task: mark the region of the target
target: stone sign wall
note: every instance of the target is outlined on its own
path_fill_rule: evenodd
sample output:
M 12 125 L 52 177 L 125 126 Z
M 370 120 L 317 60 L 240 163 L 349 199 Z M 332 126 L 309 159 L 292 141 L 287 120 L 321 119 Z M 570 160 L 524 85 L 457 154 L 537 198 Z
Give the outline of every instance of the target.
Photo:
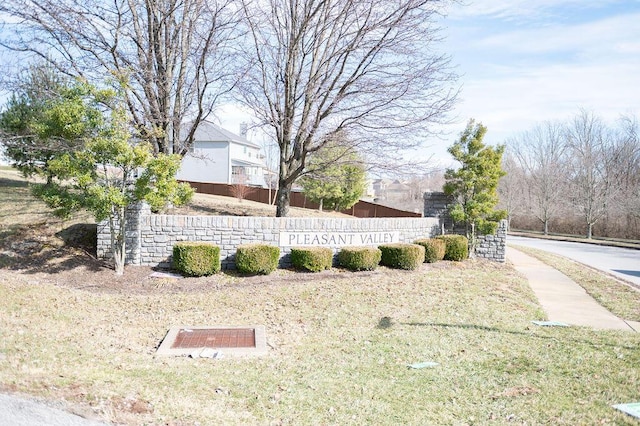
M 440 228 L 440 233 L 466 234 L 464 228 L 459 228 L 455 226 L 448 213 L 448 209 L 455 201 L 453 197 L 449 196 L 442 192 L 426 192 L 423 197 L 424 201 L 424 217 L 430 217 L 438 220 Z M 504 220 L 499 223 L 498 229 L 495 235 L 482 235 L 477 237 L 475 252 L 475 256 L 501 262 L 506 262 L 507 221 Z
M 441 193 L 427 193 L 425 197 L 425 218 L 294 218 L 219 216 L 185 216 L 152 214 L 148 205 L 140 204 L 129 209 L 126 236 L 126 264 L 170 267 L 173 246 L 179 241 L 206 241 L 220 246 L 222 267 L 229 270 L 235 267 L 235 254 L 238 244 L 263 243 L 279 246 L 281 250 L 281 266 L 290 266 L 289 254 L 293 246 L 313 246 L 330 247 L 336 252 L 343 246 L 375 246 L 386 243 L 403 242 L 410 243 L 420 238 L 427 238 L 442 234 L 443 229 L 448 233 L 455 233 L 445 209 L 450 201 Z M 475 252 L 476 256 L 500 262 L 506 262 L 507 221 L 502 221 L 496 234 L 478 237 Z M 107 221 L 98 224 L 97 255 L 101 258 L 111 258 L 110 235 Z
M 439 234 L 439 220 L 434 218 L 296 218 L 222 216 L 194 216 L 160 215 L 152 214 L 147 205 L 130 208 L 127 233 L 126 260 L 127 264 L 169 267 L 174 243 L 181 241 L 204 241 L 214 243 L 220 247 L 222 265 L 223 269 L 233 269 L 235 265 L 234 259 L 237 246 L 242 244 L 263 243 L 279 246 L 281 250 L 281 266 L 290 266 L 289 254 L 293 246 L 314 246 L 329 247 L 336 251 L 345 246 L 376 246 L 384 243 L 401 242 L 412 242 L 417 239 L 431 237 Z M 98 258 L 110 258 L 110 240 L 108 224 L 103 221 L 98 227 Z

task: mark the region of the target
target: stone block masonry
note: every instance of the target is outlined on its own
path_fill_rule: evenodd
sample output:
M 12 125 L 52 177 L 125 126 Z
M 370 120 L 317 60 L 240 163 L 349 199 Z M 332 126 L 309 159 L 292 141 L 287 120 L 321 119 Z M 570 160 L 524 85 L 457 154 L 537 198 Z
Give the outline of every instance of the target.
M 455 203 L 455 199 L 441 192 L 426 192 L 423 197 L 424 201 L 424 217 L 436 218 L 439 222 L 441 229 L 449 233 L 465 235 L 464 229 L 456 227 L 449 215 L 448 211 L 449 207 Z M 500 262 L 506 262 L 507 221 L 503 220 L 499 224 L 497 231 L 495 235 L 478 235 L 474 254 L 478 257 Z
M 238 244 L 261 243 L 279 246 L 281 251 L 280 267 L 290 266 L 289 254 L 293 246 L 298 245 L 331 247 L 336 252 L 345 245 L 376 245 L 381 242 L 405 242 L 410 243 L 419 238 L 428 238 L 439 234 L 439 220 L 434 218 L 325 218 L 214 216 L 153 215 L 147 205 L 138 205 L 129 210 L 126 244 L 127 264 L 170 267 L 173 247 L 179 241 L 203 241 L 218 245 L 223 269 L 235 269 L 235 254 Z M 111 257 L 109 223 L 101 222 L 98 227 L 98 257 L 107 258 Z
M 476 257 L 486 258 L 490 260 L 505 263 L 506 259 L 507 221 L 502 219 L 499 224 L 497 231 L 495 235 L 482 235 L 477 237 L 475 252 Z

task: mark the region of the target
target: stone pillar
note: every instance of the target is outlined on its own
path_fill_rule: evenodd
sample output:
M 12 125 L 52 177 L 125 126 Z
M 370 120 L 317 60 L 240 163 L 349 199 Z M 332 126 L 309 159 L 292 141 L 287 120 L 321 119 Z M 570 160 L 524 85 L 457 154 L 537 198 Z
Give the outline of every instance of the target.
M 151 214 L 150 206 L 145 202 L 138 202 L 129 206 L 126 211 L 127 225 L 125 234 L 126 240 L 126 253 L 125 264 L 141 265 L 141 257 L 142 237 L 141 233 L 143 221 L 143 217 Z
M 125 264 L 141 265 L 141 254 L 142 238 L 141 233 L 143 222 L 143 218 L 151 214 L 150 206 L 144 202 L 139 202 L 128 206 L 125 213 L 127 222 L 125 232 L 125 237 L 126 241 L 125 246 L 126 253 Z M 113 255 L 111 249 L 111 232 L 108 219 L 97 224 L 97 257 L 103 259 L 110 259 Z
M 507 228 L 508 222 L 505 220 L 501 220 L 495 235 L 486 235 L 478 236 L 477 242 L 475 250 L 475 254 L 477 257 L 484 258 L 502 263 L 506 262 L 506 248 Z
M 453 232 L 453 222 L 450 217 L 448 211 L 449 206 L 455 201 L 452 196 L 447 195 L 443 192 L 425 192 L 423 196 L 424 204 L 424 217 L 429 217 L 438 218 L 440 221 L 441 232 L 443 228 L 449 230 L 449 232 Z

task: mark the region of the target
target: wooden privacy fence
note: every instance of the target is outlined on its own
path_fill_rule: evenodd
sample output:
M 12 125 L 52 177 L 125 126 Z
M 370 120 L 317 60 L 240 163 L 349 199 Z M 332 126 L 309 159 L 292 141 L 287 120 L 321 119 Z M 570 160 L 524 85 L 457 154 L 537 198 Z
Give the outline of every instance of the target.
M 359 201 L 354 206 L 347 210 L 341 211 L 342 213 L 361 218 L 392 217 L 422 217 L 422 213 L 417 213 L 400 210 L 364 201 Z M 222 196 L 235 197 L 237 193 L 233 185 L 214 183 L 205 183 L 185 181 L 187 183 L 199 193 Z M 271 204 L 269 198 L 274 199 L 276 191 L 265 188 L 253 187 L 248 186 L 242 189 L 244 193 L 242 198 L 249 200 L 266 204 Z M 290 197 L 290 205 L 293 207 L 299 207 L 313 209 L 318 209 L 320 205 L 307 199 L 303 193 L 299 192 L 291 192 Z

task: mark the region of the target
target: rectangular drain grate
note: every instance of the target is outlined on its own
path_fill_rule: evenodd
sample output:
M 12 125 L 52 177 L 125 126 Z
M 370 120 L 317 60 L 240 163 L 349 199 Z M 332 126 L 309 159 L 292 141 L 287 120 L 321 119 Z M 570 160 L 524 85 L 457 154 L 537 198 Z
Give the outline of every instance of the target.
M 180 329 L 175 340 L 171 346 L 172 349 L 181 348 L 211 348 L 215 349 L 226 348 L 255 348 L 255 330 L 246 328 L 210 329 L 187 329 Z
M 218 350 L 225 356 L 258 356 L 267 354 L 265 327 L 261 325 L 229 326 L 186 326 L 175 326 L 170 329 L 161 343 L 156 353 L 159 356 L 188 356 L 198 349 L 211 349 Z

